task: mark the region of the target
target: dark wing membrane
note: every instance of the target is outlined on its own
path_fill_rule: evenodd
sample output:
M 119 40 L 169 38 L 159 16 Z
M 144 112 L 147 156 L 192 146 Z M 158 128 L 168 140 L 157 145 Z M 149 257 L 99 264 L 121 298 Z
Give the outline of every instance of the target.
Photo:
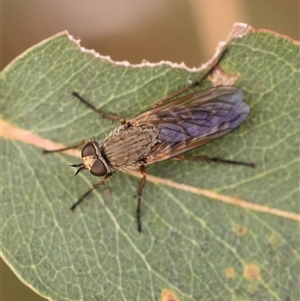
M 250 111 L 249 106 L 243 101 L 244 95 L 241 89 L 230 86 L 219 86 L 185 96 L 152 109 L 143 113 L 130 121 L 131 123 L 145 128 L 152 127 L 158 132 L 157 138 L 160 143 L 149 156 L 147 160 L 149 164 L 167 159 L 209 142 L 228 133 L 239 126 L 246 118 Z

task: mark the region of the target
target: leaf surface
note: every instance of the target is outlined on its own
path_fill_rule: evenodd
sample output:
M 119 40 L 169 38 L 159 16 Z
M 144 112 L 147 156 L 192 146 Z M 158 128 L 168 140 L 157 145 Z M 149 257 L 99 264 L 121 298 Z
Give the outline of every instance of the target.
M 299 300 L 299 74 L 299 44 L 287 38 L 269 32 L 250 29 L 243 37 L 234 36 L 228 41 L 229 51 L 220 65 L 225 75 L 235 79 L 234 84 L 244 90 L 246 102 L 252 107 L 249 118 L 233 133 L 188 153 L 255 163 L 256 169 L 223 164 L 166 161 L 147 168 L 149 176 L 142 200 L 143 234 L 137 234 L 135 214 L 136 201 L 134 197 L 139 179 L 131 175 L 119 173 L 103 187 L 92 193 L 74 213 L 69 212 L 70 205 L 99 180 L 86 172 L 73 178 L 74 170 L 67 165 L 81 162 L 80 158 L 61 153 L 42 155 L 42 149 L 57 144 L 70 145 L 84 139 L 104 137 L 119 124 L 101 118 L 71 96 L 74 90 L 97 107 L 128 119 L 152 107 L 158 100 L 197 79 L 203 74 L 203 70 L 192 70 L 167 63 L 153 64 L 145 63 L 138 66 L 115 62 L 88 51 L 81 51 L 76 43 L 64 32 L 30 49 L 9 65 L 1 74 L 1 116 L 2 120 L 1 155 L 2 175 L 1 196 L 1 251 L 4 259 L 21 279 L 40 294 L 54 300 L 168 300 L 166 296 L 175 296 L 181 300 Z M 212 85 L 208 79 L 201 88 Z

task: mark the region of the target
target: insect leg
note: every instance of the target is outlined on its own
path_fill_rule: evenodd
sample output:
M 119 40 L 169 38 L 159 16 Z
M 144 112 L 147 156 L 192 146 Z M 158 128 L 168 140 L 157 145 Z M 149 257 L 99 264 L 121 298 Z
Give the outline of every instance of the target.
M 172 159 L 178 160 L 182 160 L 199 161 L 213 162 L 231 164 L 238 165 L 242 165 L 253 168 L 255 167 L 255 165 L 254 163 L 250 163 L 239 161 L 228 160 L 215 157 L 197 156 L 187 156 L 180 155 L 176 156 Z
M 98 109 L 93 105 L 80 96 L 77 92 L 72 92 L 72 95 L 76 97 L 84 104 L 89 108 L 91 109 L 101 116 L 101 117 L 109 119 L 118 121 L 122 124 L 125 124 L 126 122 L 127 121 L 123 118 L 116 115 L 106 113 Z
M 69 209 L 73 211 L 92 191 L 105 184 L 108 179 L 112 176 L 112 173 L 108 174 L 100 181 L 100 182 L 96 184 L 83 194 Z
M 140 216 L 140 212 L 141 198 L 142 194 L 146 181 L 146 173 L 145 166 L 142 165 L 140 168 L 140 171 L 142 175 L 142 178 L 140 184 L 138 188 L 137 194 L 138 196 L 138 200 L 136 212 L 137 216 L 137 226 L 139 234 L 141 231 L 142 233 L 142 228 Z
M 56 152 L 60 152 L 71 149 L 74 149 L 80 146 L 88 143 L 94 141 L 92 140 L 83 140 L 71 146 L 63 148 L 52 150 L 43 150 L 43 152 L 44 154 Z
M 216 68 L 224 57 L 227 52 L 228 52 L 228 48 L 225 48 L 222 52 L 220 56 L 215 60 L 208 71 L 198 80 L 172 94 L 167 96 L 158 102 L 156 104 L 154 107 L 160 106 L 161 105 L 166 102 L 167 102 L 181 94 L 200 85 Z

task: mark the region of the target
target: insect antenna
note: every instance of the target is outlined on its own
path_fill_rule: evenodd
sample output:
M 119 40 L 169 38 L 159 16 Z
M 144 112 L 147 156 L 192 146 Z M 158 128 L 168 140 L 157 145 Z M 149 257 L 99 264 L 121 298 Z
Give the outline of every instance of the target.
M 86 168 L 83 163 L 79 163 L 81 164 L 76 164 L 68 165 L 72 167 L 78 168 L 78 169 L 74 175 L 74 177 L 80 172 L 83 170 L 87 169 Z

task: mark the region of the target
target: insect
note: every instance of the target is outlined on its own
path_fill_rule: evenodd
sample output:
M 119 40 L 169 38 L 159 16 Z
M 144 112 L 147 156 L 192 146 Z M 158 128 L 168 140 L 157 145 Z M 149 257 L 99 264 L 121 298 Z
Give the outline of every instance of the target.
M 253 163 L 249 163 L 199 156 L 184 156 L 183 153 L 214 140 L 237 128 L 247 117 L 250 111 L 249 106 L 243 101 L 244 95 L 241 89 L 231 86 L 218 86 L 179 97 L 179 95 L 199 85 L 213 70 L 218 64 L 222 56 L 205 75 L 199 80 L 160 101 L 151 109 L 129 120 L 111 114 L 107 114 L 93 106 L 77 93 L 73 91 L 73 95 L 89 108 L 106 118 L 121 122 L 119 126 L 103 140 L 93 139 L 81 141 L 69 147 L 55 150 L 45 150 L 44 153 L 59 152 L 83 146 L 81 154 L 83 162 L 72 166 L 77 168 L 76 174 L 87 169 L 92 175 L 104 178 L 92 187 L 73 204 L 71 211 L 88 195 L 95 189 L 101 186 L 118 170 L 126 171 L 139 169 L 141 173 L 141 181 L 137 191 L 137 207 L 136 212 L 138 233 L 142 231 L 140 214 L 141 198 L 146 181 L 146 167 L 151 164 L 169 159 L 203 161 L 211 161 L 244 165 L 253 167 Z

